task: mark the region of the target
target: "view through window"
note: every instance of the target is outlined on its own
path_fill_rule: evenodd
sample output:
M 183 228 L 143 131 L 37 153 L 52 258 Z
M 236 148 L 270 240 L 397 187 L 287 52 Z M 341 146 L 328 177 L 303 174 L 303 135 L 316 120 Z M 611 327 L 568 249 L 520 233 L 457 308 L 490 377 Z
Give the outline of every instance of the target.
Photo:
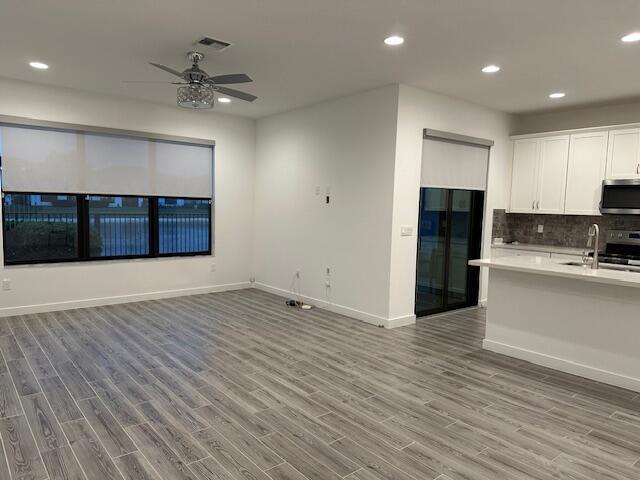
M 210 236 L 210 205 L 208 200 L 204 199 L 158 198 L 159 251 L 160 255 L 195 252 L 207 252 L 210 248 L 209 242 Z
M 89 235 L 90 257 L 110 257 L 143 256 L 149 255 L 149 199 L 141 197 L 106 196 L 89 196 L 88 201 L 89 230 L 94 233 Z
M 3 205 L 5 263 L 27 262 L 40 260 L 47 261 L 78 259 L 79 255 L 77 198 L 73 195 L 17 194 L 5 194 Z
M 4 193 L 3 200 L 4 254 L 6 265 L 71 261 L 187 255 L 211 255 L 211 203 L 210 199 L 137 196 L 26 193 Z

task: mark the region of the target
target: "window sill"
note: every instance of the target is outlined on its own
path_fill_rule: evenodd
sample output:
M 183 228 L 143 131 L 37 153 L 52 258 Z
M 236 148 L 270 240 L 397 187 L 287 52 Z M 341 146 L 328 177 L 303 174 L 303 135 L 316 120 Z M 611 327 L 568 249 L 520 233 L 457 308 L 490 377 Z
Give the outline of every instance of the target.
M 106 265 L 128 263 L 137 263 L 181 261 L 193 261 L 199 259 L 215 259 L 216 257 L 214 253 L 210 254 L 192 255 L 170 256 L 162 257 L 140 258 L 117 259 L 99 260 L 69 261 L 54 262 L 11 265 L 2 265 L 0 268 L 7 270 L 36 268 L 69 267 L 76 267 L 80 266 L 89 267 L 93 267 L 101 265 Z

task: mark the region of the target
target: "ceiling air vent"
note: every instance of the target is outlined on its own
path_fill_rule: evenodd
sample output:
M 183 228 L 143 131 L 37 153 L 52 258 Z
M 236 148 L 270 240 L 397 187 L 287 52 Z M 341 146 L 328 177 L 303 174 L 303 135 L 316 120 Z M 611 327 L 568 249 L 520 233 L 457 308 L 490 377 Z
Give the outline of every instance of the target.
M 209 37 L 204 37 L 196 42 L 196 44 L 204 45 L 205 46 L 210 47 L 217 51 L 223 51 L 233 45 L 227 42 Z

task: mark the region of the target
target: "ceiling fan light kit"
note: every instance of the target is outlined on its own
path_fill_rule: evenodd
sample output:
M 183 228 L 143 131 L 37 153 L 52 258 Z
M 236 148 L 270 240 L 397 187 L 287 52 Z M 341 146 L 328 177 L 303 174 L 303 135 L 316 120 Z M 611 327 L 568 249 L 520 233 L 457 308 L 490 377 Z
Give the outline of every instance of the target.
M 179 107 L 194 109 L 203 109 L 212 108 L 214 103 L 214 89 L 205 85 L 192 84 L 187 86 L 182 86 L 177 89 L 177 103 Z
M 149 63 L 153 66 L 180 78 L 183 82 L 165 82 L 172 84 L 182 85 L 177 90 L 177 103 L 180 107 L 194 109 L 205 109 L 214 107 L 215 92 L 249 102 L 253 102 L 257 97 L 248 93 L 222 86 L 229 84 L 248 83 L 253 81 L 247 74 L 230 74 L 211 76 L 199 68 L 199 62 L 205 57 L 201 52 L 190 51 L 187 55 L 193 66 L 181 72 L 165 65 Z

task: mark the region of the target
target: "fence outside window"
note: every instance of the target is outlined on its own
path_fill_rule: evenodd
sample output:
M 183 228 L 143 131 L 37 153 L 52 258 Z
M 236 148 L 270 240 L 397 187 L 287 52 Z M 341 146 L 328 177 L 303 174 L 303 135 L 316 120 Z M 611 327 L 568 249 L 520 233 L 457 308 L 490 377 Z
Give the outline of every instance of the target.
M 212 250 L 212 208 L 210 199 L 159 197 L 115 196 L 70 194 L 4 193 L 3 198 L 3 223 L 5 264 L 47 263 L 68 261 L 189 255 L 210 255 Z

